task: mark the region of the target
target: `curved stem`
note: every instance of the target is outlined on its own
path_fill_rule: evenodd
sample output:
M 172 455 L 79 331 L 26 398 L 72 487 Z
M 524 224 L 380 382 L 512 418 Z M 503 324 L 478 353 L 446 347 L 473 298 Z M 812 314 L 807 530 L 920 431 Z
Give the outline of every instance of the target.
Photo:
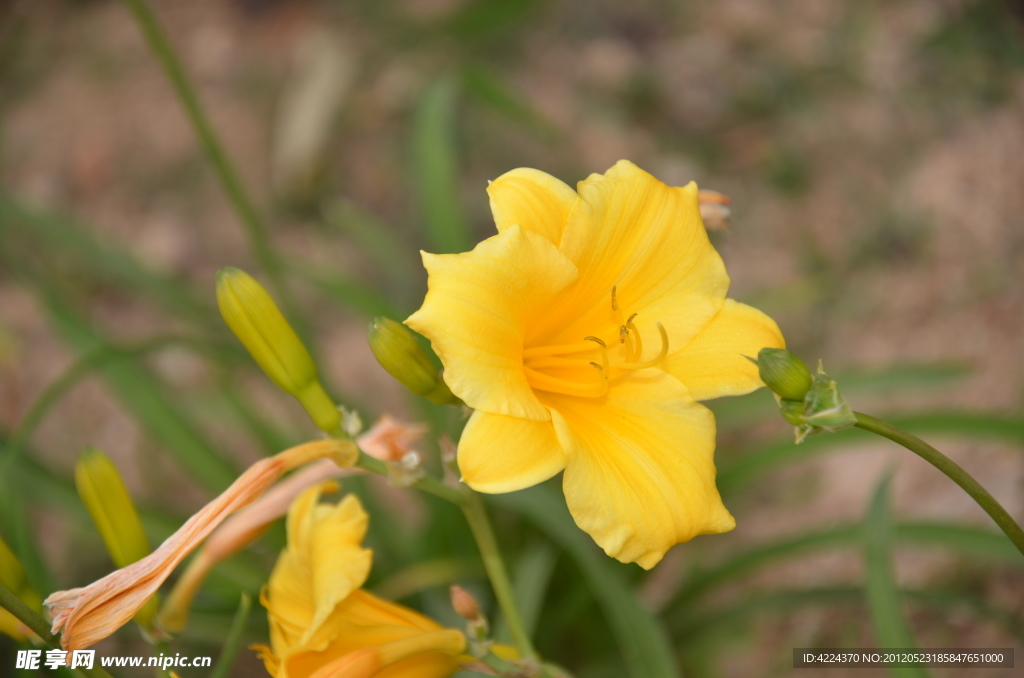
M 61 649 L 60 640 L 50 632 L 49 624 L 6 587 L 0 584 L 0 607 L 4 608 L 36 634 L 45 644 L 54 649 Z M 110 674 L 101 668 L 97 667 L 91 669 L 78 669 L 87 676 L 92 676 L 96 678 L 111 678 Z
M 484 565 L 499 605 L 501 608 L 511 636 L 522 659 L 536 658 L 537 654 L 532 645 L 517 607 L 508 573 L 498 547 L 495 535 L 480 495 L 466 487 L 463 493 L 466 501 L 461 505 L 481 554 Z
M 956 483 L 984 509 L 1019 550 L 1024 554 L 1024 531 L 988 491 L 961 467 L 932 446 L 913 435 L 893 425 L 869 415 L 854 412 L 857 418 L 856 426 L 862 429 L 892 440 L 918 455 L 930 463 Z

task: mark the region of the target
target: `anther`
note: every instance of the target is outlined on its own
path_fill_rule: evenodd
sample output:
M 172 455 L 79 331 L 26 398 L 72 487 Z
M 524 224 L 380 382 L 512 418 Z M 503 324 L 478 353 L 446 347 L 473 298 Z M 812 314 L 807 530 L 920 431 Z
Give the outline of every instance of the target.
M 618 311 L 618 309 L 616 294 L 616 286 L 613 286 L 611 293 L 611 305 L 613 311 Z
M 635 345 L 633 348 L 632 354 L 629 359 L 633 361 L 638 360 L 642 357 L 643 349 L 641 336 L 637 328 L 632 321 L 639 314 L 635 313 L 630 316 L 626 322 L 627 329 L 632 332 L 635 337 Z
M 584 340 L 597 342 L 601 347 L 606 347 L 606 343 L 598 337 L 592 336 L 586 336 Z

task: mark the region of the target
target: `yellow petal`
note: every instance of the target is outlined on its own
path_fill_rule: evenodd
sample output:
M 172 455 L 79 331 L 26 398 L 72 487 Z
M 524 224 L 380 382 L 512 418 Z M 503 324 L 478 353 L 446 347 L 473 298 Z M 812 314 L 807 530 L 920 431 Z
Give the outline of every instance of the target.
M 556 344 L 580 341 L 584 336 L 616 334 L 621 321 L 611 308 L 611 288 L 616 288 L 618 306 L 626 316 L 638 314 L 635 323 L 645 337 L 657 338 L 656 322 L 661 322 L 668 332 L 670 352 L 685 346 L 720 309 L 730 283 L 721 259 L 709 241 L 700 216 L 696 185 L 669 187 L 627 161 L 620 161 L 604 175 L 595 174 L 579 184 L 579 199 L 570 215 L 559 247 L 580 271 L 578 280 L 531 334 L 530 345 Z M 646 340 L 645 358 L 655 355 L 659 349 L 657 340 Z
M 309 644 L 339 603 L 365 582 L 371 568 L 372 552 L 360 546 L 367 529 L 367 516 L 355 495 L 349 495 L 336 505 L 318 503 L 323 486 L 315 486 L 302 493 L 294 502 L 288 516 L 288 547 L 280 556 L 268 583 L 268 598 L 271 614 L 275 619 L 272 629 L 272 644 L 275 650 L 297 644 Z
M 566 455 L 556 437 L 551 422 L 539 422 L 476 411 L 464 429 L 458 448 L 458 461 L 463 481 L 475 490 L 490 493 L 503 493 L 523 489 L 544 481 L 558 473 L 565 467 Z
M 296 646 L 280 653 L 281 670 L 276 678 L 306 678 L 321 667 L 365 648 L 376 647 L 442 630 L 437 623 L 413 610 L 385 600 L 360 589 L 353 592 L 337 606 L 309 646 Z M 452 657 L 436 652 L 431 652 L 401 661 L 375 675 L 379 677 L 396 677 L 439 678 L 453 674 L 456 668 Z
M 408 325 L 428 338 L 445 366 L 444 379 L 453 392 L 472 408 L 492 413 L 542 421 L 548 420 L 550 415 L 537 399 L 526 380 L 522 367 L 524 324 L 549 308 L 554 297 L 576 278 L 576 268 L 556 247 L 543 237 L 512 225 L 498 235 L 484 240 L 470 253 L 443 255 L 422 254 L 429 274 L 428 290 L 423 306 L 406 321 Z
M 516 225 L 545 237 L 554 244 L 558 246 L 570 211 L 577 199 L 577 193 L 565 183 L 544 172 L 528 168 L 519 168 L 506 173 L 490 183 L 487 189 L 494 221 L 499 232 Z
M 316 507 L 318 513 L 311 542 L 311 569 L 313 590 L 315 594 L 316 610 L 307 635 L 312 635 L 316 629 L 331 613 L 336 605 L 364 583 L 370 572 L 373 552 L 360 546 L 367 529 L 368 518 L 355 495 L 348 495 L 336 506 L 320 504 Z
M 661 367 L 684 383 L 694 399 L 703 400 L 725 396 L 743 395 L 763 386 L 758 374 L 758 367 L 742 356 L 756 357 L 761 348 L 785 348 L 785 341 L 776 323 L 769 317 L 755 308 L 727 299 L 721 310 L 697 335 L 685 348 L 669 356 Z
M 648 368 L 613 386 L 604 400 L 551 396 L 554 427 L 569 457 L 562 484 L 567 504 L 578 526 L 591 535 L 607 554 L 624 562 L 636 562 L 646 569 L 653 567 L 671 546 L 701 534 L 726 532 L 735 526 L 735 521 L 723 505 L 714 481 L 715 422 L 711 413 L 690 398 L 681 382 L 659 370 Z

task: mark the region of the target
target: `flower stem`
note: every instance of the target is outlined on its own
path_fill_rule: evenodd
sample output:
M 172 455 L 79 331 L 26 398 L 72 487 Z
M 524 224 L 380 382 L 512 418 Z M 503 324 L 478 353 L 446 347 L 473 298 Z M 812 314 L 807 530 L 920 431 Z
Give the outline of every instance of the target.
M 482 559 L 496 597 L 501 608 L 511 636 L 522 659 L 534 658 L 537 656 L 526 631 L 515 601 L 510 580 L 482 499 L 477 493 L 466 487 L 462 493 L 465 498 L 462 509 L 481 553 Z
M 165 640 L 154 644 L 154 651 L 158 653 L 160 658 L 171 655 L 170 654 L 169 642 Z M 170 678 L 170 674 L 169 670 L 161 665 L 156 666 L 156 678 Z
M 257 259 L 271 281 L 293 323 L 302 319 L 295 313 L 295 306 L 282 274 L 283 266 L 274 252 L 265 226 L 254 204 L 223 147 L 201 103 L 196 90 L 167 36 L 146 0 L 124 0 L 137 22 L 146 40 L 169 80 L 192 126 L 222 188 L 242 224 Z M 300 331 L 301 336 L 308 334 Z
M 862 413 L 855 413 L 857 420 L 857 427 L 889 439 L 899 444 L 918 455 L 933 465 L 961 487 L 984 509 L 1019 550 L 1024 554 L 1024 531 L 988 491 L 961 467 L 935 448 L 913 435 L 889 423 Z
M 5 587 L 0 584 L 0 606 L 8 611 L 39 637 L 45 644 L 54 649 L 61 649 L 60 640 L 50 632 L 48 623 L 13 593 Z M 81 668 L 77 669 L 87 676 L 98 678 L 111 678 L 110 674 L 101 668 L 97 667 L 92 669 Z
M 466 501 L 465 495 L 458 490 L 448 486 L 431 477 L 424 477 L 415 482 L 412 486 L 462 507 Z M 388 476 L 389 472 L 386 463 L 361 451 L 356 467 L 360 468 L 378 475 Z

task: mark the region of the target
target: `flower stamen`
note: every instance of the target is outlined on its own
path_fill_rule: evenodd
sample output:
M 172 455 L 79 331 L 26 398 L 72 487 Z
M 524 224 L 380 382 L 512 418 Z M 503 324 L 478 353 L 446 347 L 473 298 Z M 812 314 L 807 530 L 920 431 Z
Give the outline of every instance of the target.
M 606 394 L 613 377 L 613 370 L 637 370 L 657 366 L 668 356 L 668 335 L 661 323 L 656 323 L 661 339 L 661 347 L 657 356 L 642 362 L 643 345 L 640 333 L 634 321 L 638 314 L 634 313 L 626 319 L 618 306 L 617 289 L 613 286 L 611 294 L 612 309 L 619 315 L 619 338 L 624 347 L 625 360 L 613 364 L 610 360 L 607 343 L 598 336 L 586 336 L 582 342 L 523 348 L 523 363 L 524 373 L 530 386 L 537 390 L 583 397 L 600 397 Z M 587 377 L 575 371 L 583 365 L 584 356 L 568 357 L 574 354 L 591 352 L 600 350 L 600 362 L 588 361 L 589 365 L 597 370 L 599 381 L 595 384 Z M 559 370 L 559 377 L 548 374 L 544 368 Z
M 646 361 L 638 362 L 633 361 L 621 363 L 617 363 L 612 367 L 618 369 L 633 370 L 644 369 L 657 366 L 667 357 L 668 351 L 668 339 L 667 332 L 659 321 L 656 325 L 661 337 L 661 348 L 658 355 L 651 359 Z M 640 357 L 638 352 L 637 357 Z M 638 332 L 637 336 L 639 340 Z

